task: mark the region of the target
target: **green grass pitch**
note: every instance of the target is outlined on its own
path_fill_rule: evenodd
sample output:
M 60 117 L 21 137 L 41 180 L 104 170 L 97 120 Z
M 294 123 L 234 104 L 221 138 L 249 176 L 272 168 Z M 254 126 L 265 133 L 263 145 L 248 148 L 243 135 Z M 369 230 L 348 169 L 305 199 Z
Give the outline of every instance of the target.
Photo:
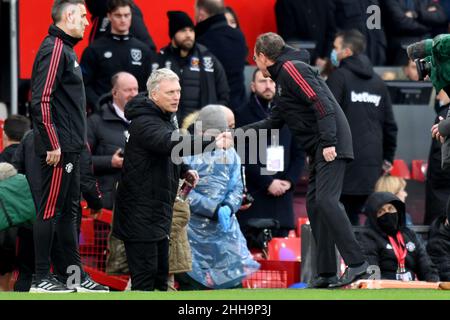
M 253 290 L 245 289 L 237 289 L 235 290 L 188 291 L 176 292 L 130 292 L 92 293 L 52 294 L 23 293 L 5 292 L 0 293 L 0 300 L 450 300 L 450 291 L 440 290 L 420 290 L 416 289 L 412 290 L 395 289 L 375 290 L 326 290 L 304 289 L 257 289 Z

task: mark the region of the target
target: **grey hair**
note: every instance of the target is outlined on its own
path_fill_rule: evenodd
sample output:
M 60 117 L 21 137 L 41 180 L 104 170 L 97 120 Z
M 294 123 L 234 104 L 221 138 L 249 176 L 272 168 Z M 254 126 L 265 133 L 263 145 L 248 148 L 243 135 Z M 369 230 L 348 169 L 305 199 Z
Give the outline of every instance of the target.
M 213 129 L 221 132 L 225 131 L 228 127 L 226 117 L 224 110 L 224 106 L 215 104 L 211 104 L 202 108 L 199 113 L 198 117 L 195 123 L 195 130 L 197 134 Z
M 180 80 L 177 74 L 175 73 L 171 70 L 167 68 L 163 68 L 153 71 L 152 73 L 148 79 L 147 84 L 147 89 L 150 95 L 153 91 L 158 91 L 160 82 L 164 80 L 175 80 L 179 81 Z
M 1 162 L 0 165 L 0 181 L 6 180 L 7 179 L 13 176 L 17 175 L 17 171 L 14 167 L 14 166 L 6 162 Z
M 63 13 L 67 6 L 72 4 L 75 5 L 80 4 L 85 5 L 85 4 L 84 0 L 55 0 L 52 7 L 52 19 L 54 24 L 55 24 L 61 21 L 62 17 L 62 13 Z
M 262 53 L 268 58 L 273 61 L 274 61 L 279 57 L 283 50 L 285 46 L 285 42 L 281 36 L 277 34 L 272 32 L 268 32 L 260 35 L 258 37 L 255 44 L 255 48 L 256 54 Z

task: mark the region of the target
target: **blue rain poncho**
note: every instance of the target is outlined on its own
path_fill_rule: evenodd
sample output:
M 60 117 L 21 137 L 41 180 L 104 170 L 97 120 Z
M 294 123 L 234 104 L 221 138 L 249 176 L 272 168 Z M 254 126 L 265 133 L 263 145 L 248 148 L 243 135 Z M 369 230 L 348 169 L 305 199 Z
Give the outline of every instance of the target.
M 234 148 L 226 150 L 218 150 L 184 158 L 184 162 L 199 172 L 200 180 L 196 187 L 190 193 L 188 198 L 190 202 L 191 218 L 188 227 L 188 237 L 192 252 L 192 271 L 187 274 L 198 282 L 209 288 L 222 289 L 234 287 L 240 284 L 244 278 L 259 269 L 259 264 L 252 257 L 235 215 L 242 203 L 243 188 L 240 169 L 241 163 L 238 155 Z M 224 205 L 229 205 L 233 214 L 228 232 L 223 231 L 217 219 L 217 210 Z

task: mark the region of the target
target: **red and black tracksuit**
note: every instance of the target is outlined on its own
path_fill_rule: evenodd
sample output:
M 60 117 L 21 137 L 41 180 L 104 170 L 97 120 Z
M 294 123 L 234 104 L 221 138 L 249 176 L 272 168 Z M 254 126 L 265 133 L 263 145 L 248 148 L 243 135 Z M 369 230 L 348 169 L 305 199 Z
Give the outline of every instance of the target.
M 287 46 L 275 62 L 268 70 L 277 86 L 275 104 L 270 117 L 254 124 L 247 125 L 242 129 L 268 129 L 281 128 L 286 124 L 297 143 L 303 147 L 310 159 L 310 173 L 307 196 L 307 209 L 314 237 L 317 244 L 317 258 L 318 274 L 328 275 L 336 274 L 337 270 L 335 252 L 335 244 L 347 265 L 354 266 L 364 263 L 363 253 L 356 240 L 344 208 L 339 201 L 342 189 L 346 163 L 353 159 L 352 137 L 347 119 L 326 84 L 310 66 L 304 62 L 302 51 L 295 50 Z M 337 157 L 334 161 L 326 162 L 323 156 L 323 149 L 332 146 L 336 147 Z
M 66 265 L 76 265 L 81 267 L 76 228 L 77 211 L 72 207 L 80 200 L 80 168 L 79 163 L 80 153 L 86 144 L 86 102 L 82 74 L 73 47 L 80 39 L 72 38 L 56 26 L 52 25 L 37 54 L 33 67 L 31 82 L 32 93 L 31 112 L 33 123 L 36 152 L 40 158 L 42 180 L 41 189 L 41 197 L 37 219 L 34 226 L 34 236 L 36 259 L 36 275 L 37 281 L 47 276 L 50 271 L 50 253 L 55 235 L 63 249 Z M 47 152 L 61 148 L 61 159 L 56 167 L 47 165 L 46 160 Z

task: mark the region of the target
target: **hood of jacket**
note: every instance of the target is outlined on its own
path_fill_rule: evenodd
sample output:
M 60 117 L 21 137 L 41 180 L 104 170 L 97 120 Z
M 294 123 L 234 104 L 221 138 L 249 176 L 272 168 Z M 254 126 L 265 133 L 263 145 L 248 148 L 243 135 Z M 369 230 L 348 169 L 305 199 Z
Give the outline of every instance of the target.
M 369 227 L 370 226 L 378 232 L 384 235 L 385 234 L 378 225 L 377 220 L 377 214 L 378 210 L 382 208 L 382 206 L 388 203 L 392 204 L 397 210 L 399 217 L 399 229 L 404 228 L 406 224 L 405 213 L 405 204 L 397 197 L 393 194 L 389 192 L 375 192 L 369 196 L 366 203 L 365 212 L 368 218 Z
M 147 95 L 143 94 L 139 94 L 127 103 L 125 107 L 125 117 L 131 121 L 136 118 L 143 115 L 149 115 L 158 116 L 168 121 L 170 121 L 173 114 L 168 112 L 163 112 L 153 101 L 149 99 Z
M 286 45 L 280 55 L 276 60 L 275 64 L 269 67 L 268 66 L 268 70 L 271 75 L 272 79 L 275 81 L 283 65 L 287 61 L 291 61 L 295 60 L 305 62 L 303 63 L 310 64 L 310 55 L 308 51 L 304 49 L 296 49 L 287 45 Z
M 350 71 L 358 77 L 364 79 L 369 79 L 373 77 L 374 73 L 372 64 L 367 56 L 363 54 L 354 55 L 342 60 L 339 68 L 344 68 Z

